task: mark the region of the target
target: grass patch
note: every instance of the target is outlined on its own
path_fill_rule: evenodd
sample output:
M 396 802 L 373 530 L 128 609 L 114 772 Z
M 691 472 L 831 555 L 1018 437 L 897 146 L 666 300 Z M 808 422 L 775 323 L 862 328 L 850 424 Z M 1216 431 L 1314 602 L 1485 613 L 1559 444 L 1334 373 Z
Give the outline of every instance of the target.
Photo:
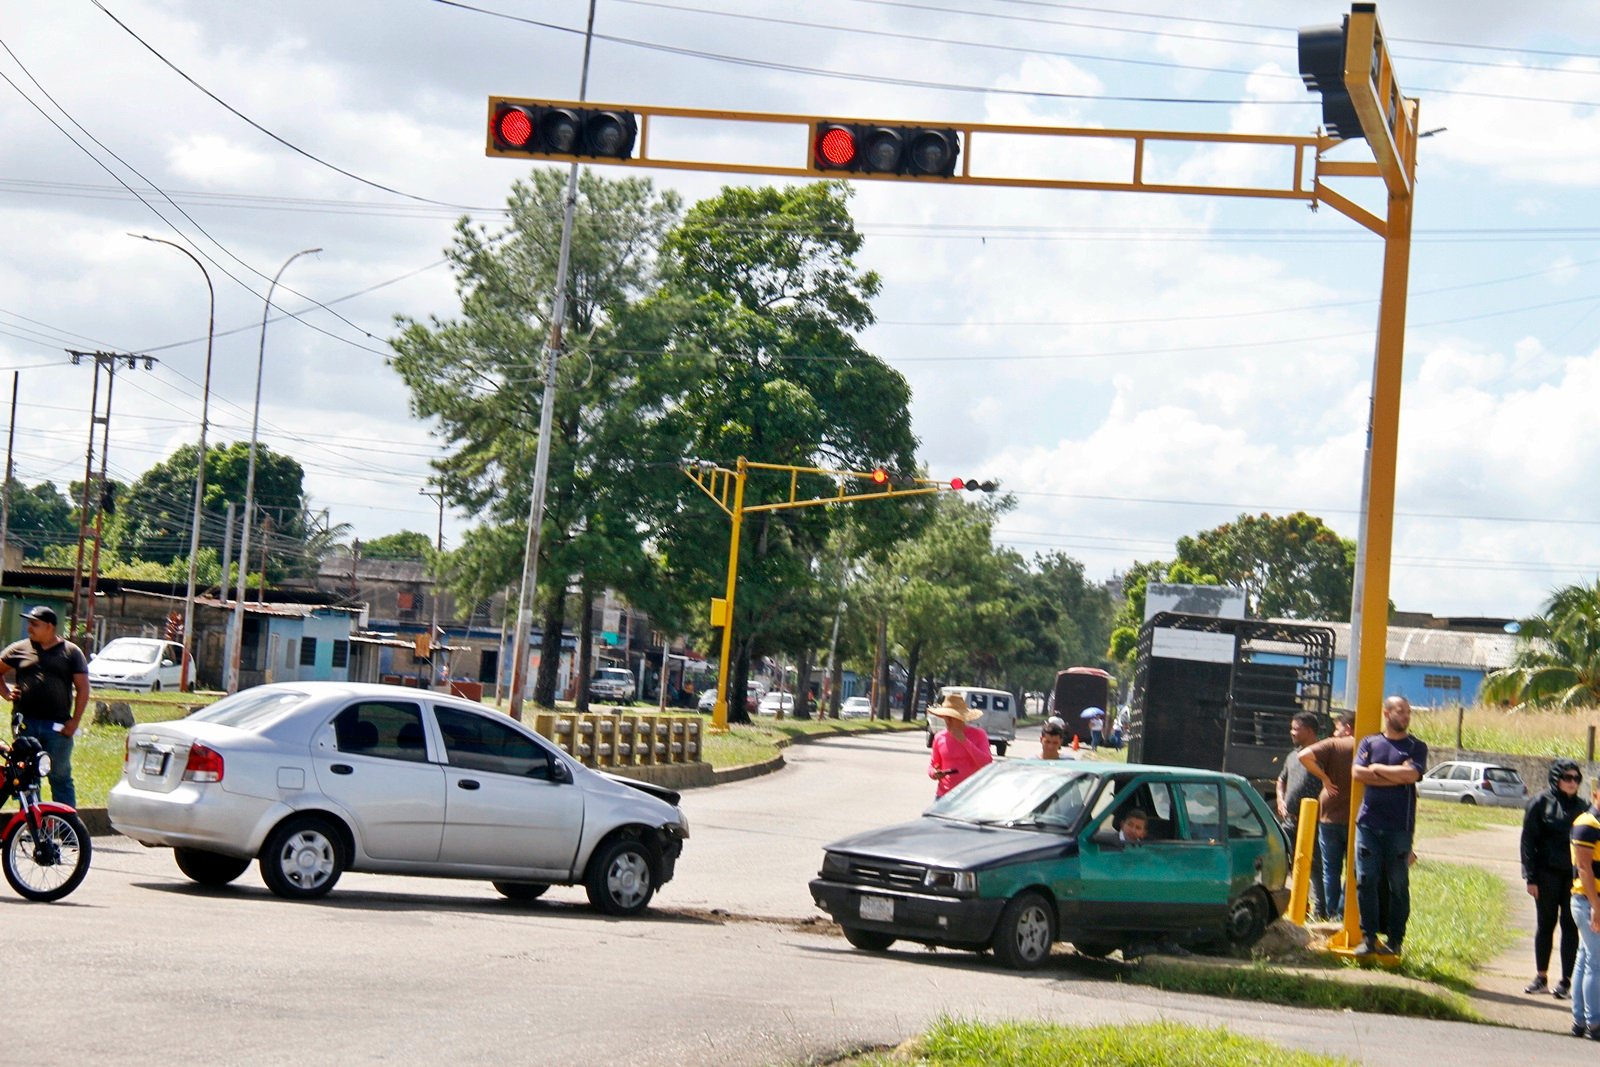
M 1462 722 L 1462 747 L 1473 750 L 1554 758 L 1563 757 L 1583 760 L 1586 756 L 1588 728 L 1600 726 L 1600 709 L 1593 708 L 1567 712 L 1526 710 L 1513 712 L 1489 707 L 1466 708 Z M 1410 730 L 1433 748 L 1456 748 L 1457 708 L 1414 711 Z
M 1092 1064 L 1096 1067 L 1205 1067 L 1223 1063 L 1235 1067 L 1339 1067 L 1353 1061 L 1291 1049 L 1219 1028 L 1209 1029 L 1167 1022 L 1079 1027 L 1030 1022 L 986 1023 L 943 1018 L 921 1037 L 899 1050 L 860 1057 L 849 1062 L 863 1065 L 926 1064 L 938 1067 L 1059 1067 L 1063 1064 Z
M 921 723 L 859 719 L 839 720 L 792 720 L 775 721 L 764 719 L 758 722 L 731 725 L 727 733 L 718 734 L 708 730 L 705 735 L 705 758 L 717 769 L 766 761 L 777 755 L 781 748 L 780 742 L 847 733 L 922 730 Z
M 1412 906 L 1402 961 L 1397 973 L 1459 990 L 1470 990 L 1474 973 L 1509 944 L 1512 938 L 1507 893 L 1502 879 L 1494 873 L 1463 864 L 1419 860 L 1410 873 Z
M 1418 803 L 1416 834 L 1417 839 L 1432 839 L 1473 832 L 1496 826 L 1521 826 L 1525 812 L 1517 809 L 1488 807 L 1421 799 Z
M 1126 981 L 1170 991 L 1310 1008 L 1357 1011 L 1453 1021 L 1481 1021 L 1458 993 L 1423 989 L 1398 983 L 1356 982 L 1303 970 L 1291 970 L 1262 961 L 1241 965 L 1216 965 L 1161 959 L 1130 969 Z M 1320 961 L 1307 961 L 1310 968 L 1321 965 Z M 1340 966 L 1330 960 L 1327 964 L 1330 969 Z

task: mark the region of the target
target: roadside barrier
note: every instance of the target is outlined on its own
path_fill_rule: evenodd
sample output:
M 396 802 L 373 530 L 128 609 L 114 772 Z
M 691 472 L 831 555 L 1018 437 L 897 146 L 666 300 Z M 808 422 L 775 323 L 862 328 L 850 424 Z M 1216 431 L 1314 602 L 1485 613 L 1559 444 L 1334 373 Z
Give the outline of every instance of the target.
M 705 718 L 695 715 L 665 715 L 614 712 L 585 714 L 538 711 L 533 717 L 532 728 L 589 767 L 627 767 L 698 763 L 703 761 L 702 732 Z

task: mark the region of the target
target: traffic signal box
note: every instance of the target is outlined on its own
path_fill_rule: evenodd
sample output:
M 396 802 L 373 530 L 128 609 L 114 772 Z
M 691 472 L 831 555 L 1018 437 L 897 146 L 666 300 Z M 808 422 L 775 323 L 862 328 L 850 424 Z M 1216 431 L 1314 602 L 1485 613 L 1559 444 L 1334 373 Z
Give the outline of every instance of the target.
M 638 120 L 632 111 L 613 107 L 577 107 L 492 97 L 489 102 L 489 121 L 487 151 L 488 155 L 617 161 L 631 159 L 638 136 Z
M 1308 89 L 1322 95 L 1323 126 L 1330 135 L 1340 139 L 1367 139 L 1392 194 L 1409 193 L 1414 171 L 1417 131 L 1417 101 L 1402 95 L 1373 2 L 1357 2 L 1339 25 L 1309 27 L 1299 30 L 1299 70 Z
M 949 178 L 954 175 L 960 151 L 960 137 L 954 128 L 896 126 L 824 121 L 814 125 L 812 165 L 819 172 L 844 172 L 862 175 L 896 175 Z

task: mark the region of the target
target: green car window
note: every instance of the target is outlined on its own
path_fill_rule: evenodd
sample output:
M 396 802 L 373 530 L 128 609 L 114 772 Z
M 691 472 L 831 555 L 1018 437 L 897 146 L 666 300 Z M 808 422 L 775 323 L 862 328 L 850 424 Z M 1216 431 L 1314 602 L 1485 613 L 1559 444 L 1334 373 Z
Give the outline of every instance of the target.
M 928 811 L 929 815 L 961 821 L 986 824 L 1029 824 L 1070 827 L 1079 821 L 1089 796 L 1099 779 L 1096 774 L 1062 769 L 1057 765 L 1032 761 L 993 764 L 981 774 L 939 800 Z
M 1228 836 L 1232 839 L 1262 838 L 1266 836 L 1266 828 L 1255 808 L 1237 784 L 1229 783 L 1227 787 L 1227 811 L 1229 832 Z
M 1182 782 L 1175 786 L 1182 798 L 1188 830 L 1186 840 L 1214 843 L 1221 841 L 1222 811 L 1216 783 Z

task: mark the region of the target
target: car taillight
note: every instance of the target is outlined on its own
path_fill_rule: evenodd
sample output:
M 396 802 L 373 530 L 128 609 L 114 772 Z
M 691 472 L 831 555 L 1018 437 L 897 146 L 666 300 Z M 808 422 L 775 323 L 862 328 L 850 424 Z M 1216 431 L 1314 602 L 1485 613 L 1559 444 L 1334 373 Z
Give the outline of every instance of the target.
M 182 776 L 182 780 L 203 783 L 213 783 L 222 781 L 224 773 L 224 760 L 219 753 L 200 743 L 196 742 L 191 745 Z
M 1485 791 L 1493 792 L 1493 786 L 1491 782 L 1487 780 L 1483 780 L 1480 784 L 1480 788 Z

